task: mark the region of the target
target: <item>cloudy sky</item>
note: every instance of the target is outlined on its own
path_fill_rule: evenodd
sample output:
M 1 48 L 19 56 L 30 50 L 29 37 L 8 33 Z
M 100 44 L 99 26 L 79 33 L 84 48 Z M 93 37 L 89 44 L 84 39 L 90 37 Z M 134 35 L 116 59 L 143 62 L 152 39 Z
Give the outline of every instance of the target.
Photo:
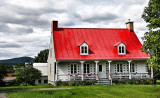
M 51 30 L 50 25 L 52 20 L 59 20 L 59 27 L 79 27 L 100 28 L 125 28 L 125 23 L 130 19 L 134 21 L 135 31 L 139 39 L 140 39 L 147 30 L 145 22 L 141 19 L 141 15 L 145 6 L 147 6 L 149 0 L 0 0 L 0 59 L 6 59 L 15 57 L 28 56 L 32 57 L 36 56 L 39 51 L 48 48 L 49 44 L 50 34 Z

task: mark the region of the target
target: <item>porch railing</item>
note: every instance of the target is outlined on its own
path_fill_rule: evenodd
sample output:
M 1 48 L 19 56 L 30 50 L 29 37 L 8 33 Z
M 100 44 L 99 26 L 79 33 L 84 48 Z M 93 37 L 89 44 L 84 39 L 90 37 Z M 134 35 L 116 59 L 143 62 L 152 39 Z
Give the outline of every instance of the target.
M 109 72 L 109 78 L 111 82 L 111 86 L 112 84 L 112 76 Z
M 83 75 L 83 79 L 86 80 L 96 80 L 96 74 L 61 74 L 62 75 L 58 75 L 58 80 L 71 81 L 72 80 L 77 81 L 80 80 L 78 81 L 82 80 L 82 75 Z
M 111 73 L 113 79 L 129 79 L 129 77 L 132 79 L 144 79 L 151 78 L 151 73 Z

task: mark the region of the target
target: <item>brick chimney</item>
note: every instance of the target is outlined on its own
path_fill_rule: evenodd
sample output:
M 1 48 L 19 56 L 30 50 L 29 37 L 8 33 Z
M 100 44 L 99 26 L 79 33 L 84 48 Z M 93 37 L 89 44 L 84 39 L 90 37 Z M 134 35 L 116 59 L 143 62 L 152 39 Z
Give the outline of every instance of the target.
M 56 20 L 52 21 L 51 28 L 52 31 L 57 31 L 58 29 L 58 21 L 54 21 Z
M 129 29 L 130 32 L 134 32 L 134 26 L 132 21 L 130 21 L 130 18 L 129 20 L 126 24 L 126 28 Z

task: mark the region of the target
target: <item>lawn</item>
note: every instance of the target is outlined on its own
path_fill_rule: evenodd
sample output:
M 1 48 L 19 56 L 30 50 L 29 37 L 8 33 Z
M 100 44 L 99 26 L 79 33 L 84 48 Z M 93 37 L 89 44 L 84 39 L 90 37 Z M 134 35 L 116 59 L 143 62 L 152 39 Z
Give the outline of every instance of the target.
M 7 94 L 7 97 L 10 98 L 62 98 L 85 98 L 83 97 L 92 98 L 103 98 L 110 97 L 123 98 L 123 97 L 127 98 L 131 97 L 129 98 L 156 98 L 160 97 L 160 86 L 158 85 L 127 85 L 123 84 L 125 85 L 99 85 L 85 86 L 81 86 L 69 87 L 73 89 L 60 90 L 56 90 L 38 91 L 34 91 L 16 92 L 11 92 Z
M 12 86 L 4 87 L 0 87 L 0 91 L 14 90 L 27 89 L 40 88 L 52 88 L 56 86 L 45 84 L 47 85 L 41 85 L 27 86 Z

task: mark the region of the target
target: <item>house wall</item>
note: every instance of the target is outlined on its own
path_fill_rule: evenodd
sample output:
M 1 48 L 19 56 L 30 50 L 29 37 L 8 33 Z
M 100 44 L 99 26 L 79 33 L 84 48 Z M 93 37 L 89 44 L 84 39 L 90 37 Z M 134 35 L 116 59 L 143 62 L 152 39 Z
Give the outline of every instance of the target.
M 48 76 L 48 68 L 47 63 L 33 63 L 33 67 L 41 71 L 43 77 L 44 76 Z
M 136 61 L 132 61 L 131 63 L 134 63 L 135 67 L 135 74 L 136 72 L 139 73 L 146 73 L 149 71 L 145 69 L 147 69 L 146 66 L 147 66 L 144 60 L 142 61 L 138 61 L 140 60 Z M 128 62 L 126 61 L 114 61 L 112 62 L 111 63 L 111 73 L 116 73 L 117 71 L 116 63 L 122 63 L 123 65 L 123 73 L 129 73 L 128 66 Z
M 76 74 L 81 74 L 81 63 L 79 62 L 73 62 L 69 63 L 71 62 L 60 62 L 58 65 L 57 70 L 58 78 L 56 79 L 63 81 L 69 81 L 69 75 L 67 75 L 72 73 L 70 73 L 71 67 L 70 69 L 70 64 L 73 63 L 77 63 L 79 67 L 78 71 L 80 71 Z M 146 69 L 145 61 L 134 61 L 130 63 L 134 63 L 135 67 L 135 74 L 136 72 L 139 73 L 147 73 L 148 71 Z M 128 66 L 128 61 L 112 61 L 111 64 L 111 73 L 117 73 L 117 68 L 116 70 L 117 66 L 116 68 L 116 63 L 123 63 L 123 73 L 129 73 L 127 64 Z M 91 62 L 86 62 L 84 63 L 89 63 L 90 65 L 90 74 L 94 74 L 96 73 L 95 70 L 95 62 L 93 61 Z M 108 66 L 108 62 L 102 61 L 101 61 L 97 64 L 100 65 L 106 66 L 105 67 L 105 73 L 107 74 L 109 72 L 108 69 L 109 71 Z M 99 71 L 99 69 L 97 70 Z M 99 74 L 99 72 L 97 73 Z
M 55 76 L 57 76 L 53 73 L 55 73 L 55 63 L 56 61 L 55 56 L 54 45 L 54 41 L 52 32 L 51 31 L 51 35 L 49 49 L 49 53 L 47 63 L 48 61 L 48 83 L 53 84 L 55 84 Z
M 35 82 L 35 84 L 46 84 L 48 83 L 48 76 L 43 76 L 39 79 L 36 79 Z M 45 83 L 45 82 L 46 82 L 47 83 Z

